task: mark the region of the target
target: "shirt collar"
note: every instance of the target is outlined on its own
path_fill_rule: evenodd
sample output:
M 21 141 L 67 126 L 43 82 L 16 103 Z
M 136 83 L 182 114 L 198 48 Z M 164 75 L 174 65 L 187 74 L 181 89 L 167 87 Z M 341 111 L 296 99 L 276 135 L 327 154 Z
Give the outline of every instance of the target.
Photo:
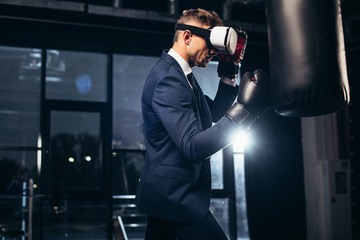
M 185 75 L 186 76 L 192 72 L 190 65 L 179 55 L 176 51 L 171 48 L 168 52 L 168 54 L 174 58 L 179 64 Z

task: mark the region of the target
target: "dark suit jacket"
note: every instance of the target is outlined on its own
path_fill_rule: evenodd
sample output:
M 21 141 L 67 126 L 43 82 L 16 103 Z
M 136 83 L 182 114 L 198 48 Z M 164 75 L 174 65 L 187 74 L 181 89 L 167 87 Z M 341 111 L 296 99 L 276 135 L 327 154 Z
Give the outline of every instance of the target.
M 200 222 L 206 215 L 209 209 L 211 190 L 211 177 L 209 157 L 230 143 L 229 136 L 236 128 L 229 118 L 223 117 L 226 111 L 233 103 L 237 94 L 237 87 L 230 86 L 220 82 L 216 97 L 212 100 L 202 94 L 201 99 L 203 108 L 201 112 L 198 107 L 192 90 L 180 66 L 175 59 L 164 51 L 161 57 L 149 75 L 144 85 L 142 97 L 142 108 L 146 151 L 145 164 L 137 192 L 136 203 L 142 210 L 152 216 L 173 221 L 188 223 Z M 211 122 L 217 122 L 213 127 Z

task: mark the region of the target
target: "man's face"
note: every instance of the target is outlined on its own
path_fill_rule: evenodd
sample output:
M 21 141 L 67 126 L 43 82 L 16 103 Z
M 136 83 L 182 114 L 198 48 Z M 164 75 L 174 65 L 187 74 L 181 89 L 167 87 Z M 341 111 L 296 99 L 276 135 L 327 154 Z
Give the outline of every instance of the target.
M 196 66 L 198 67 L 205 68 L 209 65 L 208 64 L 213 57 L 217 55 L 217 51 L 214 49 L 209 47 L 205 39 L 201 37 L 194 34 L 192 34 L 192 38 L 191 45 L 190 43 L 188 54 L 189 52 L 189 65 L 192 67 Z M 198 26 L 204 28 L 208 28 L 211 26 L 207 26 L 201 25 L 203 26 Z

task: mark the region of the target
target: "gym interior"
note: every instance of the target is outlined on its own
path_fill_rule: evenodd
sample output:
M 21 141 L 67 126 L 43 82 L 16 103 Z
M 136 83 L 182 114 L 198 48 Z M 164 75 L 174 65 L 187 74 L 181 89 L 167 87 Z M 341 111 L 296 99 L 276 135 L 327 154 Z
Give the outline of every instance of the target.
M 14 239 L 45 240 L 67 239 L 110 240 L 124 239 L 135 240 L 144 239 L 147 217 L 134 203 L 136 189 L 144 163 L 145 150 L 140 99 L 143 85 L 150 71 L 159 58 L 163 49 L 172 47 L 175 23 L 184 9 L 199 8 L 216 11 L 227 25 L 240 26 L 248 33 L 248 42 L 244 59 L 241 63 L 240 74 L 260 68 L 271 73 L 266 0 L 155 0 L 0 0 L 0 236 L 1 240 Z M 359 149 L 360 135 L 359 87 L 360 69 L 360 6 L 357 0 L 339 0 L 345 47 L 347 76 L 350 88 L 350 103 L 335 112 L 318 116 L 296 117 L 286 116 L 270 111 L 232 145 L 211 156 L 212 178 L 212 196 L 210 208 L 230 240 L 292 239 L 313 240 L 360 239 L 360 153 Z M 204 92 L 210 97 L 214 97 L 218 83 L 217 62 L 215 57 L 206 69 L 193 69 Z

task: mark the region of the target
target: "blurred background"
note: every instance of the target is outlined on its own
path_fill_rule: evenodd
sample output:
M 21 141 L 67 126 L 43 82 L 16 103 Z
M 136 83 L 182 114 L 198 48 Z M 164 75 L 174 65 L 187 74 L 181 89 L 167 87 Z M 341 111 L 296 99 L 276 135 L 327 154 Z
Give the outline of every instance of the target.
M 135 192 L 144 162 L 145 151 L 140 100 L 143 85 L 148 74 L 160 56 L 163 49 L 169 49 L 172 44 L 175 23 L 184 9 L 199 8 L 216 11 L 224 21 L 225 25 L 240 26 L 248 33 L 249 39 L 241 69 L 242 73 L 261 68 L 269 73 L 269 50 L 264 0 L 75 0 L 71 1 L 45 0 L 0 0 L 0 239 L 121 239 L 124 234 L 130 239 L 143 239 L 146 227 L 146 216 L 134 204 Z M 284 117 L 272 112 L 256 123 L 248 135 L 240 135 L 235 143 L 211 157 L 213 190 L 211 209 L 230 239 L 360 239 L 360 147 L 359 85 L 360 69 L 360 8 L 357 0 L 341 0 L 348 75 L 351 92 L 351 103 L 339 112 L 319 117 L 304 118 Z M 218 83 L 216 58 L 207 69 L 194 69 L 195 74 L 205 94 L 214 97 Z

